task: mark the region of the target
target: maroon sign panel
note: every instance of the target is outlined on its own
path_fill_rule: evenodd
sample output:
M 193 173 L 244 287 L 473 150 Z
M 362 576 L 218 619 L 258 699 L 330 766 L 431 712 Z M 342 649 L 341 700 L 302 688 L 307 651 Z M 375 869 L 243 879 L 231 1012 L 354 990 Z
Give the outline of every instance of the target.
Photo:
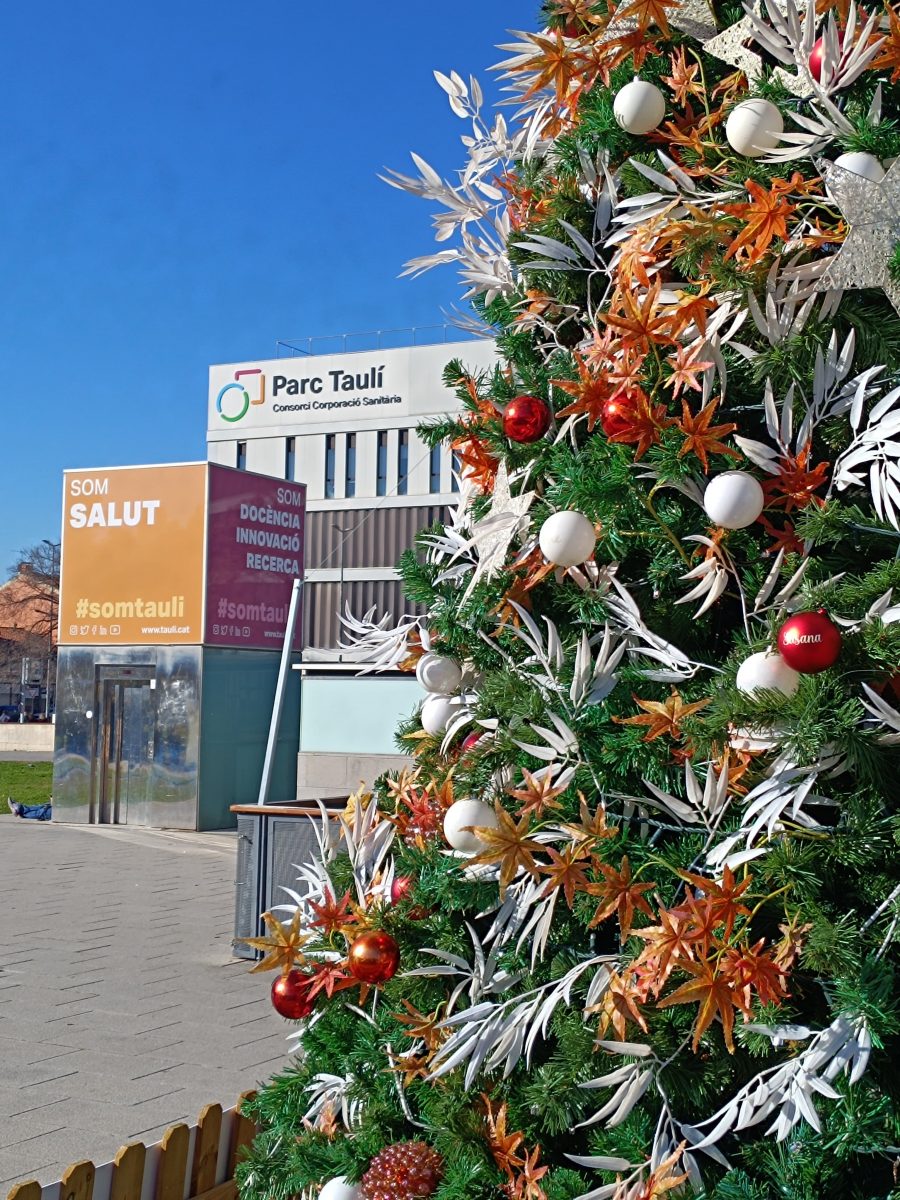
M 205 644 L 262 649 L 280 649 L 283 643 L 293 580 L 303 574 L 305 486 L 211 464 L 209 471 Z M 302 633 L 298 617 L 294 646 L 300 648 Z

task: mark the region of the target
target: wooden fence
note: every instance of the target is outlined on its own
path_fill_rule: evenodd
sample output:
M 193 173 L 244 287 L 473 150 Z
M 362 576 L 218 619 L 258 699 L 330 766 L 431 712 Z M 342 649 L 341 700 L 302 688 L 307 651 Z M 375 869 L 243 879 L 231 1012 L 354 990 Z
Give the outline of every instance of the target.
M 237 1193 L 234 1176 L 240 1150 L 251 1142 L 256 1132 L 254 1123 L 240 1112 L 243 1102 L 255 1094 L 251 1092 L 242 1094 L 234 1108 L 225 1113 L 219 1104 L 206 1105 L 194 1126 L 178 1124 L 168 1128 L 160 1143 L 147 1147 L 141 1143 L 132 1143 L 121 1148 L 112 1162 L 99 1167 L 88 1161 L 75 1163 L 66 1170 L 60 1183 L 43 1187 L 35 1181 L 16 1184 L 8 1194 L 7 1200 L 235 1200 Z

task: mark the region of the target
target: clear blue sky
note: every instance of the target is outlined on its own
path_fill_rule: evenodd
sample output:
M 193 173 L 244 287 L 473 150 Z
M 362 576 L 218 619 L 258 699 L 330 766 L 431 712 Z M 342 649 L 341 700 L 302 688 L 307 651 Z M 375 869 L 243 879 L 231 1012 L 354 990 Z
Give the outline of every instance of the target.
M 4 180 L 0 240 L 2 393 L 0 572 L 13 563 L 20 547 L 59 535 L 62 468 L 204 459 L 208 364 L 273 356 L 275 339 L 435 323 L 462 296 L 453 268 L 441 268 L 416 281 L 397 279 L 404 260 L 434 249 L 428 203 L 387 187 L 376 176 L 385 166 L 411 171 L 408 150 L 416 150 L 445 174 L 461 165 L 463 123 L 451 114 L 431 69 L 477 74 L 483 83 L 509 28 L 533 28 L 538 0 L 455 0 L 451 3 L 324 4 L 303 0 L 156 0 L 126 4 L 45 2 L 6 6 L 0 27 L 6 48 L 0 126 L 0 168 Z

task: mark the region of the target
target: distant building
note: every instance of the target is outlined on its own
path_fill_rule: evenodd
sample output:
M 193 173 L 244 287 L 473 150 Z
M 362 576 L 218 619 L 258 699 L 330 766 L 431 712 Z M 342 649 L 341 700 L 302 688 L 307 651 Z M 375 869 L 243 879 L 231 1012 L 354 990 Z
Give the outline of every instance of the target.
M 297 765 L 298 800 L 342 796 L 405 762 L 393 741 L 398 722 L 424 697 L 414 676 L 394 674 L 354 677 L 359 668 L 341 652 L 342 629 L 338 615 L 348 609 L 358 618 L 375 606 L 378 618 L 390 613 L 395 621 L 416 610 L 405 597 L 394 566 L 419 532 L 445 519 L 456 498 L 450 447 L 429 448 L 416 432 L 416 426 L 460 410 L 456 392 L 441 383 L 445 366 L 455 359 L 473 374 L 494 366 L 497 357 L 493 341 L 475 340 L 325 354 L 307 353 L 314 347 L 284 347 L 291 357 L 211 367 L 208 407 L 208 457 L 211 461 L 305 483 L 307 494 L 300 743 Z
M 22 711 L 27 717 L 46 716 L 48 711 L 47 683 L 50 679 L 49 711 L 53 712 L 53 685 L 56 638 L 56 615 L 58 608 L 58 585 L 56 579 L 39 573 L 28 562 L 21 562 L 14 577 L 0 586 L 0 716 L 8 719 Z
M 497 360 L 493 342 L 483 339 L 329 354 L 304 353 L 278 359 L 211 367 L 208 419 L 208 458 L 212 461 L 307 484 L 307 502 L 303 651 L 305 661 L 337 659 L 340 634 L 338 614 L 348 607 L 358 616 L 373 606 L 398 617 L 408 609 L 394 566 L 421 530 L 443 519 L 455 498 L 451 454 L 446 445 L 430 449 L 415 432 L 418 424 L 460 410 L 455 392 L 442 384 L 443 367 L 456 358 L 471 372 L 488 368 Z

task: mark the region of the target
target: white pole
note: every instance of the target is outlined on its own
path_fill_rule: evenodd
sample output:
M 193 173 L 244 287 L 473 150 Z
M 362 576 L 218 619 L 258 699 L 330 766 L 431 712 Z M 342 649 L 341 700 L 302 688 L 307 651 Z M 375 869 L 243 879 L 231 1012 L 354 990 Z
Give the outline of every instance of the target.
M 302 591 L 302 579 L 294 578 L 285 634 L 267 745 L 257 803 L 261 806 L 267 805 L 271 779 L 271 775 L 280 724 L 286 685 L 290 670 L 290 663 Z

